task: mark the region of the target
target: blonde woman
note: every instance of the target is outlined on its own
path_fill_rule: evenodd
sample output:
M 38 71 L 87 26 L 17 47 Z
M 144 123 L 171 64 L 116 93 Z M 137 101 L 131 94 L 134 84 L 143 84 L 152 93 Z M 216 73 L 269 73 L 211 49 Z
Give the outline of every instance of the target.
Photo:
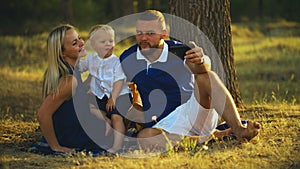
M 38 111 L 38 116 L 37 118 L 44 138 L 40 140 L 37 145 L 32 147 L 37 151 L 45 154 L 49 154 L 57 152 L 72 153 L 76 150 L 102 150 L 98 145 L 93 142 L 83 129 L 76 114 L 76 107 L 73 98 L 76 91 L 82 84 L 81 78 L 76 77 L 76 69 L 74 72 L 74 68 L 78 58 L 87 55 L 84 46 L 84 40 L 82 40 L 73 26 L 67 24 L 61 25 L 53 29 L 50 33 L 47 40 L 47 46 L 48 66 L 44 74 L 43 87 L 43 93 L 44 99 Z

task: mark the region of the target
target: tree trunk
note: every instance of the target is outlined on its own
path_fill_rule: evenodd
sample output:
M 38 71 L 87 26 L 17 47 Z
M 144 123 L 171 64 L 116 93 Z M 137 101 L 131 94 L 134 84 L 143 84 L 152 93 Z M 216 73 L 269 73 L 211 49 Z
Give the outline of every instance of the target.
M 63 22 L 70 23 L 71 25 L 73 20 L 72 5 L 72 0 L 61 0 L 61 7 L 63 18 Z
M 120 0 L 114 0 L 112 1 L 107 1 L 110 3 L 108 3 L 111 8 L 111 11 L 112 19 L 116 19 L 121 16 L 122 16 L 122 12 L 121 5 L 119 5 L 123 2 Z
M 134 11 L 134 5 L 132 0 L 122 0 L 122 4 L 121 8 L 123 9 L 123 15 L 120 16 L 123 16 L 128 15 L 133 13 Z
M 138 11 L 141 12 L 145 11 L 147 8 L 147 2 L 144 0 L 140 0 L 136 1 L 138 2 Z
M 232 43 L 230 10 L 230 0 L 169 0 L 170 14 L 175 15 L 188 21 L 195 27 L 191 29 L 189 23 L 185 23 L 178 27 L 178 23 L 172 22 L 173 19 L 169 20 L 171 29 L 170 37 L 176 37 L 175 40 L 180 36 L 180 40 L 186 43 L 190 40 L 195 41 L 197 45 L 201 46 L 206 54 L 212 59 L 212 70 L 216 72 L 220 77 L 232 95 L 235 102 L 238 107 L 243 107 L 243 103 L 239 91 L 237 81 Z
M 152 7 L 153 9 L 157 9 L 161 8 L 162 4 L 161 6 L 161 0 L 152 0 Z
M 263 16 L 264 14 L 262 13 L 264 13 L 263 0 L 259 0 L 258 5 L 259 15 L 259 19 L 262 21 L 264 17 Z

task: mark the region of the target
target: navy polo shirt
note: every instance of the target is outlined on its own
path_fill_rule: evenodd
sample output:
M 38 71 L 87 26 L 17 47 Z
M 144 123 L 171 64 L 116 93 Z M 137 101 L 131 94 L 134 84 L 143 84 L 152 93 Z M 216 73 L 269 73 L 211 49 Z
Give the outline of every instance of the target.
M 193 77 L 191 72 L 189 71 L 184 63 L 184 61 L 175 55 L 169 52 L 167 58 L 166 62 L 156 62 L 152 63 L 147 68 L 147 61 L 137 59 L 137 51 L 138 45 L 134 45 L 124 52 L 120 57 L 120 59 L 123 70 L 127 77 L 127 81 L 133 82 L 137 84 L 137 88 L 140 94 L 145 114 L 145 123 L 146 127 L 152 127 L 155 123 L 152 119 L 153 116 L 156 116 L 158 121 L 165 117 L 178 107 L 180 105 L 186 102 L 190 97 L 193 91 Z M 175 41 L 164 41 L 169 46 L 177 45 L 181 43 Z

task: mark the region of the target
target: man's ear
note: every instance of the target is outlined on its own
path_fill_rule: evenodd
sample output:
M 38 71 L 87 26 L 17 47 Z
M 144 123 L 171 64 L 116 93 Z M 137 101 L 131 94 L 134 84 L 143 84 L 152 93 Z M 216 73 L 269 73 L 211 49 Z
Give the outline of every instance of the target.
M 167 30 L 165 29 L 163 30 L 161 36 L 162 34 L 162 39 L 166 39 L 167 35 Z

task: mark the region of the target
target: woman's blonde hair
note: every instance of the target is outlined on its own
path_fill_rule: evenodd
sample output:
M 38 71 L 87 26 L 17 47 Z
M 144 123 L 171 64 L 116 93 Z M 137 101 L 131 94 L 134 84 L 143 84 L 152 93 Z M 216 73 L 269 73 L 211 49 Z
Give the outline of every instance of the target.
M 63 24 L 56 27 L 49 33 L 47 40 L 47 48 L 48 66 L 44 74 L 43 85 L 43 97 L 46 97 L 52 90 L 56 96 L 59 92 L 59 78 L 65 76 L 69 74 L 69 71 L 63 59 L 62 54 L 62 53 L 64 49 L 64 45 L 63 47 L 66 32 L 71 29 L 75 28 L 71 25 L 67 24 Z

